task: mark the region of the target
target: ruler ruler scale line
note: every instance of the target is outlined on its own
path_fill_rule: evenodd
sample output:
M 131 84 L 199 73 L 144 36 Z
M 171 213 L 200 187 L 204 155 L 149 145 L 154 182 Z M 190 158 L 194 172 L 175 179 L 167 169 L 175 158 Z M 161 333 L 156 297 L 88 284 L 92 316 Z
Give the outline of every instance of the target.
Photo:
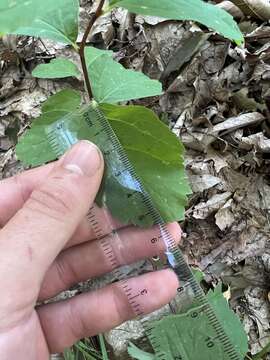
M 168 230 L 164 220 L 155 206 L 149 194 L 145 189 L 142 182 L 129 160 L 126 153 L 109 123 L 101 111 L 95 106 L 91 104 L 78 113 L 90 128 L 97 124 L 98 131 L 94 135 L 106 134 L 108 140 L 107 149 L 103 152 L 105 159 L 113 154 L 118 155 L 120 167 L 113 175 L 118 178 L 125 173 L 132 179 L 134 190 L 129 196 L 139 196 L 147 212 L 141 216 L 150 216 L 154 224 L 160 227 L 160 237 L 164 242 L 167 249 L 166 253 L 169 267 L 173 269 L 179 279 L 181 292 L 192 293 L 191 301 L 196 301 L 202 308 L 216 334 L 218 340 L 228 356 L 226 359 L 231 360 L 242 360 L 220 323 L 203 290 L 197 282 L 180 249 L 172 237 Z M 102 228 L 102 224 L 98 223 L 93 207 L 89 210 L 88 219 L 92 227 L 96 237 L 100 242 L 105 256 L 109 262 L 114 274 L 120 282 L 122 288 L 135 315 L 140 316 L 144 315 L 144 312 L 139 301 L 136 301 L 140 294 L 134 294 L 128 282 L 125 278 L 125 274 L 117 267 L 118 262 L 112 244 L 112 240 L 118 235 L 116 230 L 112 228 L 112 233 L 105 237 Z M 78 140 L 74 134 L 65 127 L 65 118 L 50 127 L 48 131 L 48 139 L 56 155 L 59 157 Z M 158 341 L 153 334 L 154 327 L 142 318 L 142 323 L 145 329 L 145 332 L 154 350 L 156 356 L 162 360 L 185 360 L 185 355 L 179 353 L 173 357 L 169 354 L 164 354 Z

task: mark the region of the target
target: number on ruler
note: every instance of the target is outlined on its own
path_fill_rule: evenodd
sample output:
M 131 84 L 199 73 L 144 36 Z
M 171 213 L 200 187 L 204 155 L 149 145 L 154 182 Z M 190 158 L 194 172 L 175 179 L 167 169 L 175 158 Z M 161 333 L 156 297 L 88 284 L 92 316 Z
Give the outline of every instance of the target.
M 209 337 L 205 339 L 206 344 L 208 348 L 213 348 L 215 345 L 214 341 Z
M 89 113 L 88 112 L 84 112 L 83 115 L 88 125 L 91 127 L 94 125 L 92 121 L 89 116 Z
M 180 293 L 182 293 L 184 291 L 184 287 L 182 286 L 181 286 L 177 288 L 177 292 Z
M 154 244 L 158 242 L 159 240 L 159 238 L 155 237 L 151 239 L 151 243 Z

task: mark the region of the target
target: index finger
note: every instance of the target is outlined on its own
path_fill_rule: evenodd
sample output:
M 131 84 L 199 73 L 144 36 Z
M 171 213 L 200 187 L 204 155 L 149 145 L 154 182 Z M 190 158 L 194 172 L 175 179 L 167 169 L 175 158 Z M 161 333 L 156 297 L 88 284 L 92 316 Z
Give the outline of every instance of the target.
M 57 161 L 34 169 L 25 171 L 13 177 L 8 178 L 0 182 L 0 229 L 4 227 L 9 220 L 16 214 L 18 210 L 22 208 L 24 204 L 28 199 L 33 191 L 43 182 L 47 179 L 50 173 L 58 163 Z M 65 246 L 67 248 L 96 238 L 95 234 L 87 218 L 84 218 L 71 238 Z M 95 206 L 95 214 L 99 223 L 103 224 L 103 228 L 104 236 L 111 232 L 111 227 L 113 224 L 115 228 L 120 228 L 124 226 L 110 216 L 106 211 Z M 110 222 L 107 222 L 109 218 Z
M 2 252 L 1 256 L 8 259 L 7 262 L 17 261 L 17 271 L 23 270 L 26 272 L 36 267 L 37 270 L 35 275 L 36 279 L 42 279 L 45 272 L 70 238 L 74 233 L 80 222 L 87 213 L 95 198 L 101 182 L 104 166 L 103 158 L 100 151 L 94 144 L 87 141 L 83 141 L 73 146 L 65 156 L 60 161 L 49 175 L 47 181 L 41 184 L 31 195 L 24 205 L 1 231 L 1 239 L 0 243 Z
M 4 226 L 16 213 L 24 204 L 31 194 L 34 189 L 43 181 L 47 178 L 49 174 L 54 167 L 57 162 L 54 162 L 44 166 L 29 170 L 14 176 L 1 181 L 0 184 L 0 228 Z

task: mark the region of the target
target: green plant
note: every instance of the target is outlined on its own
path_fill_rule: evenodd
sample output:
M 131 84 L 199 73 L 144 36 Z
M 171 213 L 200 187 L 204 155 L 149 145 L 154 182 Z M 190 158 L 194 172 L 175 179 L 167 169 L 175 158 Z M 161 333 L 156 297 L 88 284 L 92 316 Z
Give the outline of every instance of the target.
M 194 304 L 184 313 L 167 316 L 158 321 L 153 321 L 151 325 L 154 328 L 153 333 L 160 347 L 165 353 L 172 354 L 174 350 L 181 347 L 188 353 L 187 358 L 194 359 L 209 360 L 209 354 L 205 345 L 206 338 L 202 334 L 207 334 L 209 340 L 209 346 L 213 347 L 213 353 L 216 359 L 229 359 L 222 348 L 211 342 L 215 337 L 215 333 L 206 318 L 201 306 Z M 243 360 L 248 350 L 248 343 L 246 334 L 238 318 L 229 307 L 227 301 L 222 292 L 222 285 L 221 283 L 213 290 L 209 290 L 207 294 L 208 301 L 213 307 L 218 318 L 223 325 L 227 335 Z M 132 345 L 128 349 L 130 355 L 139 360 L 146 360 L 150 359 L 157 360 L 157 357 L 153 354 L 144 353 Z M 164 336 L 164 332 L 170 332 L 172 334 L 170 344 Z M 192 353 L 189 353 L 189 349 L 192 349 Z
M 91 339 L 85 339 L 75 344 L 72 348 L 65 350 L 63 355 L 64 359 L 65 360 L 108 360 L 108 357 L 107 352 L 105 346 L 103 335 L 99 335 L 99 346 L 101 350 L 99 351 L 95 349 L 95 347 L 92 342 Z
M 243 41 L 243 37 L 232 17 L 224 11 L 201 0 L 109 0 L 107 8 L 104 7 L 105 0 L 100 0 L 97 9 L 90 19 L 81 43 L 77 45 L 79 0 L 47 0 L 44 7 L 44 0 L 17 0 L 13 2 L 9 0 L 2 0 L 0 7 L 0 34 L 20 34 L 47 38 L 71 46 L 80 58 L 81 70 L 69 60 L 63 58 L 56 59 L 47 64 L 38 65 L 31 75 L 41 78 L 52 78 L 77 77 L 82 73 L 89 100 L 101 109 L 108 120 L 120 141 L 136 171 L 165 221 L 183 220 L 185 206 L 190 189 L 186 177 L 183 164 L 184 148 L 180 142 L 158 118 L 151 110 L 141 106 L 118 105 L 122 102 L 152 96 L 160 96 L 163 92 L 161 82 L 147 78 L 144 74 L 126 69 L 113 59 L 113 51 L 102 50 L 86 45 L 88 36 L 97 18 L 115 7 L 123 7 L 132 12 L 147 15 L 154 15 L 175 20 L 190 20 L 199 22 L 240 45 Z M 34 121 L 31 129 L 21 138 L 17 147 L 17 156 L 27 165 L 36 166 L 55 159 L 55 155 L 46 135 L 46 128 L 64 116 L 72 113 L 81 106 L 82 99 L 79 91 L 65 89 L 50 97 L 42 106 L 42 115 Z M 102 190 L 106 196 L 101 197 L 114 216 L 126 223 L 132 222 L 142 226 L 151 225 L 136 221 L 129 204 L 123 204 L 122 194 L 123 190 L 122 184 L 117 184 L 112 174 L 105 173 L 106 180 Z M 101 340 L 102 355 L 97 352 L 88 344 L 81 342 L 72 349 L 66 351 L 65 356 L 66 360 L 87 359 L 106 359 L 106 351 Z M 83 126 L 81 119 L 73 116 L 65 121 L 72 121 L 72 126 L 78 133 L 82 132 Z M 221 294 L 216 294 L 213 300 L 218 299 L 222 309 L 226 308 Z M 94 136 L 88 140 L 96 140 Z
M 155 204 L 166 221 L 183 220 L 186 197 L 190 192 L 184 171 L 183 160 L 184 148 L 178 140 L 151 110 L 138 106 L 120 106 L 115 104 L 121 102 L 151 96 L 162 95 L 162 85 L 158 81 L 149 79 L 144 74 L 126 69 L 113 59 L 113 51 L 101 50 L 86 45 L 87 38 L 97 18 L 115 7 L 121 6 L 132 12 L 149 15 L 155 15 L 174 20 L 192 20 L 200 22 L 239 44 L 243 41 L 242 35 L 232 17 L 224 11 L 201 0 L 168 0 L 164 1 L 148 0 L 110 0 L 104 9 L 105 0 L 100 0 L 95 12 L 90 18 L 81 43 L 77 45 L 79 0 L 48 0 L 45 7 L 43 0 L 18 0 L 12 4 L 9 0 L 4 0 L 1 5 L 0 18 L 0 33 L 13 33 L 48 38 L 71 46 L 79 54 L 86 89 L 90 100 L 98 103 L 119 138 L 139 176 L 152 197 Z M 35 120 L 31 129 L 21 138 L 17 147 L 17 156 L 27 165 L 35 166 L 53 160 L 55 156 L 46 137 L 46 127 L 65 115 L 70 113 L 80 107 L 81 97 L 77 91 L 63 90 L 49 98 L 43 105 L 41 116 Z M 81 72 L 75 64 L 64 58 L 53 59 L 49 64 L 39 64 L 31 75 L 42 78 L 50 78 L 77 77 Z M 122 215 L 117 202 L 117 194 L 112 195 L 113 178 L 109 178 L 108 185 L 102 190 L 106 193 L 107 205 L 113 214 L 124 222 L 135 222 L 128 204 L 126 204 L 127 214 Z M 81 127 L 78 120 L 75 126 Z M 106 174 L 107 180 L 110 174 Z
M 269 343 L 265 345 L 264 348 L 251 358 L 253 359 L 251 360 L 265 360 L 263 359 L 267 357 L 266 356 L 270 354 L 270 342 L 267 342 Z

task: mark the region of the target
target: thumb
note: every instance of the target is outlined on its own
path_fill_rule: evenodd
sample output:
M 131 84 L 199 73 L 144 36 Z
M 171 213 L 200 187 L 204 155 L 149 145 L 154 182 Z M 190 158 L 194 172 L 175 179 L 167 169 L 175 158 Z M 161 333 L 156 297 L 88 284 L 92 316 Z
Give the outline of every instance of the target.
M 25 204 L 1 231 L 0 238 L 0 250 L 3 250 L 6 259 L 10 259 L 11 264 L 16 262 L 16 268 L 20 271 L 26 271 L 35 269 L 36 280 L 42 280 L 45 272 L 71 236 L 74 232 L 82 219 L 87 213 L 94 200 L 101 181 L 104 167 L 102 155 L 98 148 L 93 144 L 87 141 L 81 141 L 65 154 L 63 158 L 59 160 L 49 175 L 31 195 Z M 9 241 L 1 241 L 7 239 Z M 4 242 L 5 246 L 1 246 Z

